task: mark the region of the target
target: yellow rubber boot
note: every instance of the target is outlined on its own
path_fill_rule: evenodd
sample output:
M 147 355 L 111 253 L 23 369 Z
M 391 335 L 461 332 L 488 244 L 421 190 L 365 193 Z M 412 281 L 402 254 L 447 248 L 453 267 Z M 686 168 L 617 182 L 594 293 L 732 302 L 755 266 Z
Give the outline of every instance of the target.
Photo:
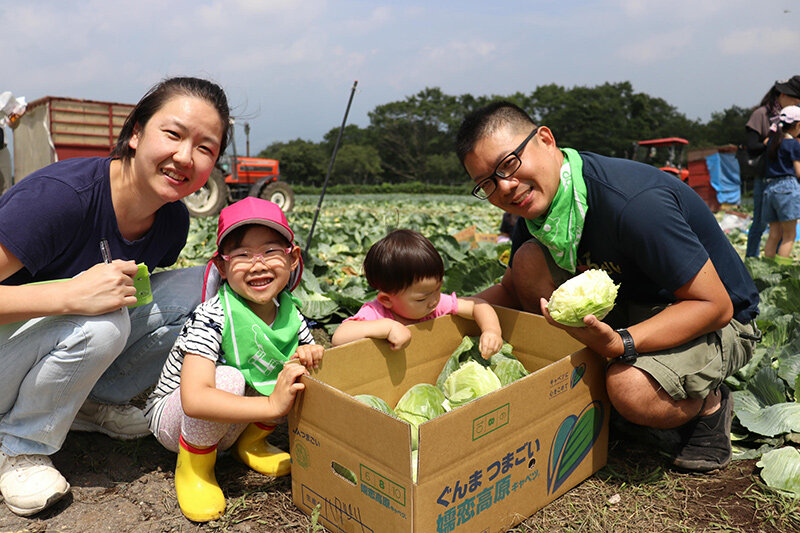
M 184 515 L 190 520 L 197 522 L 206 522 L 219 518 L 224 512 L 226 504 L 224 496 L 215 478 L 214 469 L 217 453 L 216 447 L 206 450 L 198 450 L 185 443 L 181 436 L 179 443 L 179 449 L 175 474 L 175 485 L 179 505 Z
M 277 477 L 288 475 L 291 470 L 291 459 L 288 453 L 266 442 L 266 437 L 274 431 L 274 426 L 268 426 L 258 423 L 250 423 L 239 437 L 234 447 L 234 454 L 239 460 L 257 472 L 267 475 Z

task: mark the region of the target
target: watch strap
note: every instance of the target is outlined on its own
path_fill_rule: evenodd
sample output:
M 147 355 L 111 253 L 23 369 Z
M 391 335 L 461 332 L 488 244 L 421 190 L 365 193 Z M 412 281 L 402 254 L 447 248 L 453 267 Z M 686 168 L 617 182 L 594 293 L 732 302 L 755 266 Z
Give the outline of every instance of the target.
M 623 354 L 617 358 L 617 361 L 628 364 L 633 364 L 636 360 L 638 356 L 635 346 L 633 338 L 627 329 L 622 328 L 615 331 L 620 335 L 623 342 L 624 348 Z

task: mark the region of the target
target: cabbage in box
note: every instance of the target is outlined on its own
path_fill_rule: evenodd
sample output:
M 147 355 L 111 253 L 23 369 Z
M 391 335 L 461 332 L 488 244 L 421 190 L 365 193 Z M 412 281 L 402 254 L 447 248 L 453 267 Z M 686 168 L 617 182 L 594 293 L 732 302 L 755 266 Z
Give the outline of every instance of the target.
M 497 532 L 512 527 L 601 468 L 607 457 L 609 406 L 604 384 L 604 364 L 600 357 L 539 316 L 496 307 L 505 337 L 514 347 L 514 354 L 532 374 L 419 426 L 419 452 L 412 454 L 410 426 L 352 398 L 358 394 L 374 394 L 394 406 L 407 389 L 420 382 L 434 383 L 448 357 L 459 344 L 464 335 L 478 335 L 475 323 L 451 315 L 412 326 L 412 341 L 406 350 L 392 353 L 385 342 L 367 339 L 326 351 L 321 368 L 304 379 L 306 390 L 299 396 L 289 417 L 293 499 L 296 505 L 309 515 L 319 506 L 319 522 L 331 531 L 357 532 Z M 412 457 L 417 459 L 417 482 L 412 479 Z

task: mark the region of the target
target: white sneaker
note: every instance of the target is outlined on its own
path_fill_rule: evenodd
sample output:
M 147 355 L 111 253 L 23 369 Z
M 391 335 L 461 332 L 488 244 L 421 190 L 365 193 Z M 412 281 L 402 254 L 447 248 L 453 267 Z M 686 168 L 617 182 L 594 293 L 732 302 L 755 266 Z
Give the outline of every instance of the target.
M 70 429 L 74 431 L 99 432 L 114 438 L 125 440 L 140 438 L 150 434 L 148 423 L 141 410 L 131 405 L 114 405 L 100 404 L 87 399 L 77 414 Z
M 53 465 L 49 457 L 45 455 L 29 455 L 9 456 L 0 451 L 0 490 L 7 506 L 13 513 L 22 516 L 32 515 L 48 507 L 60 499 L 69 492 L 70 486 L 66 480 Z

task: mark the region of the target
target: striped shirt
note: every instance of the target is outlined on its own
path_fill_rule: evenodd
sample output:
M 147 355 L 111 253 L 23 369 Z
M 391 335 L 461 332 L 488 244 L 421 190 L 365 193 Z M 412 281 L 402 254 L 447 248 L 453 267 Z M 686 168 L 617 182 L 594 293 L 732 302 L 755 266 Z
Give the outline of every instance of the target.
M 151 432 L 155 433 L 158 428 L 161 414 L 167 397 L 180 386 L 180 375 L 185 354 L 190 353 L 204 357 L 219 365 L 224 361 L 221 345 L 224 319 L 224 311 L 218 295 L 214 295 L 212 298 L 200 304 L 188 318 L 173 346 L 162 369 L 158 382 L 148 398 L 145 409 L 145 415 L 149 420 Z M 314 340 L 305 317 L 297 310 L 302 322 L 298 334 L 300 344 L 315 344 Z

